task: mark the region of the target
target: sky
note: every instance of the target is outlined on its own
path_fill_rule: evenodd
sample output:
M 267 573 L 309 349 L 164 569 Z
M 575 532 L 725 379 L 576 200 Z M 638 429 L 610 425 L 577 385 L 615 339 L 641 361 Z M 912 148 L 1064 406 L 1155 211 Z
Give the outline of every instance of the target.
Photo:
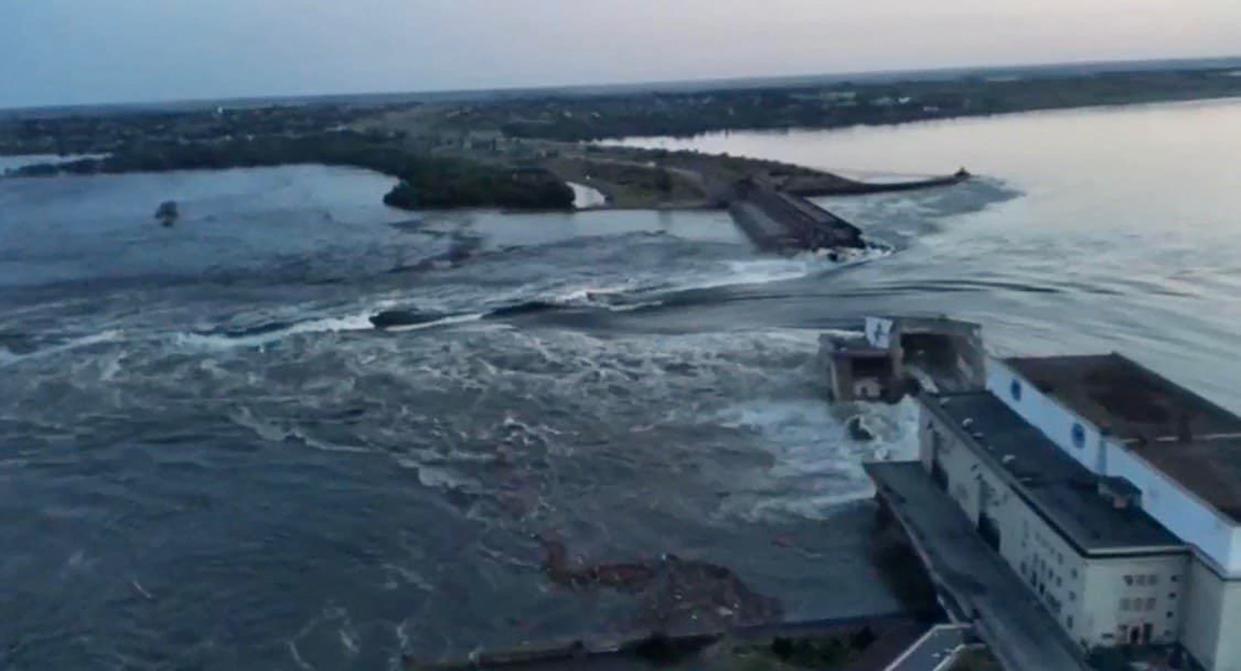
M 327 93 L 389 92 L 611 83 L 1084 61 L 1241 55 L 1241 0 L 0 0 L 0 107 Z

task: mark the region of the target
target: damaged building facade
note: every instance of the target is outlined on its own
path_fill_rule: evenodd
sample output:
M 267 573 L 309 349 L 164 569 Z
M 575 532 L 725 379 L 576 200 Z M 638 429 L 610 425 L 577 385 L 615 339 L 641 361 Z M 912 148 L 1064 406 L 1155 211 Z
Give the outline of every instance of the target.
M 923 393 L 916 398 L 921 407 L 919 461 L 924 472 L 956 503 L 979 533 L 1025 583 L 1068 638 L 1083 650 L 1128 645 L 1179 646 L 1203 667 L 1212 671 L 1241 671 L 1241 418 L 1122 356 L 1108 355 L 987 360 L 985 382 L 977 388 Z

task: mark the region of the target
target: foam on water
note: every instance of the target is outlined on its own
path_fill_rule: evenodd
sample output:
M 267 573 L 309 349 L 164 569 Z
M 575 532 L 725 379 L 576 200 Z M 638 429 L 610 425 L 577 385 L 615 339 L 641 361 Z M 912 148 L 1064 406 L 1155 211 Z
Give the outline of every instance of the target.
M 298 322 L 283 328 L 278 328 L 254 334 L 238 336 L 221 333 L 177 333 L 172 337 L 176 343 L 186 347 L 206 349 L 230 349 L 240 347 L 248 348 L 261 347 L 292 336 L 308 334 L 321 334 L 375 330 L 370 318 L 377 310 L 372 309 L 364 312 L 350 314 L 337 317 L 326 317 Z
M 467 314 L 448 316 L 440 319 L 417 324 L 391 327 L 384 330 L 391 332 L 405 332 L 418 331 L 470 323 L 479 321 L 486 317 L 486 313 L 475 313 L 471 314 Z
M 573 182 L 567 182 L 567 185 L 571 188 L 574 193 L 573 207 L 577 209 L 586 209 L 590 208 L 601 207 L 607 204 L 607 198 L 603 193 L 593 187 Z
M 327 452 L 358 453 L 366 453 L 370 451 L 366 448 L 359 446 L 342 445 L 330 443 L 315 437 L 296 425 L 282 426 L 275 422 L 257 417 L 249 407 L 242 407 L 228 416 L 236 424 L 252 431 L 262 439 L 269 442 L 280 443 L 291 440 L 297 441 L 311 448 Z
M 73 338 L 59 344 L 48 346 L 26 354 L 14 354 L 6 349 L 0 348 L 0 367 L 4 367 L 27 361 L 42 359 L 84 348 L 99 344 L 117 342 L 126 338 L 126 333 L 118 328 L 84 336 Z
M 870 247 L 860 250 L 843 250 L 838 260 L 830 260 L 825 253 L 805 252 L 791 258 L 760 258 L 728 261 L 724 265 L 725 271 L 688 279 L 680 289 L 685 290 L 708 289 L 742 285 L 759 285 L 793 280 L 846 268 L 889 256 L 893 253 L 889 247 Z
M 778 401 L 761 400 L 747 401 L 722 409 L 717 416 L 722 425 L 756 433 L 775 460 L 762 477 L 751 479 L 731 497 L 723 511 L 751 521 L 774 520 L 791 515 L 812 519 L 823 519 L 835 514 L 840 505 L 873 496 L 873 485 L 860 467 L 865 461 L 913 458 L 917 451 L 917 408 L 909 399 L 895 406 L 871 404 L 831 405 L 824 400 L 810 398 Z M 857 441 L 850 436 L 845 423 L 858 416 L 875 437 L 869 441 Z

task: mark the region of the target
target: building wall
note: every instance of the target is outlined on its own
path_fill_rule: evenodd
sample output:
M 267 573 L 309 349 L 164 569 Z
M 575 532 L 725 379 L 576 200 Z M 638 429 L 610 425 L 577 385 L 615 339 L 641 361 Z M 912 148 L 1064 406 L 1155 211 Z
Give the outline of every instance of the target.
M 1194 496 L 1174 481 L 1136 456 L 1114 437 L 1104 436 L 1098 428 L 1040 391 L 1001 361 L 992 359 L 988 363 L 988 390 L 1043 433 L 1060 448 L 1096 474 L 1125 477 L 1142 491 L 1142 508 L 1185 542 L 1196 546 L 1227 573 L 1241 577 L 1241 528 L 1220 516 L 1212 507 Z M 1013 382 L 1020 384 L 1020 395 L 1013 395 Z M 1083 439 L 1077 441 L 1075 433 Z
M 1210 671 L 1241 671 L 1241 580 L 1223 580 L 1203 563 L 1196 559 L 1191 562 L 1185 587 L 1184 615 L 1180 635 L 1182 644 L 1195 659 Z
M 853 374 L 851 360 L 843 357 L 834 357 L 828 354 L 825 358 L 825 365 L 830 383 L 830 390 L 831 398 L 836 401 L 853 401 Z
M 1232 571 L 1236 571 L 1238 562 L 1241 558 L 1241 527 L 1234 525 L 1232 529 L 1232 539 L 1231 548 L 1229 554 L 1229 561 L 1225 564 L 1221 564 Z M 1235 575 L 1230 575 L 1230 577 L 1239 577 Z
M 1084 559 L 1074 551 L 1034 513 L 1000 476 L 948 427 L 924 408 L 922 449 L 923 465 L 930 471 L 938 461 L 946 480 L 946 490 L 976 526 L 984 509 L 999 529 L 999 554 L 1026 583 L 1053 617 L 1075 640 L 1079 640 L 1085 624 L 1080 612 L 1086 576 Z
M 1043 393 L 1036 387 L 999 360 L 990 359 L 987 365 L 987 389 L 1024 419 L 1044 433 L 1050 440 L 1092 472 L 1107 475 L 1107 445 L 1098 427 L 1080 417 L 1051 397 Z
M 1014 497 L 1014 504 L 1005 519 L 1005 526 L 1014 529 L 1012 542 L 1006 543 L 1001 547 L 1001 554 L 1026 582 L 1060 626 L 1075 641 L 1085 647 L 1098 645 L 1094 625 L 1086 608 L 1090 574 L 1088 561 L 1066 542 L 1019 498 Z
M 976 526 L 984 511 L 999 528 L 999 554 L 1026 583 L 1063 630 L 1084 648 L 1118 645 L 1119 627 L 1152 623 L 1152 643 L 1172 643 L 1180 626 L 1180 595 L 1171 599 L 1163 586 L 1183 582 L 1187 558 L 1183 555 L 1144 557 L 1090 558 L 1083 556 L 1025 502 L 998 473 L 948 427 L 924 408 L 921 420 L 920 462 L 929 473 L 938 461 L 946 482 L 946 490 Z
M 1092 640 L 1104 645 L 1120 645 L 1132 641 L 1130 633 L 1136 631 L 1140 642 L 1145 635 L 1144 626 L 1150 625 L 1150 644 L 1172 644 L 1178 640 L 1184 611 L 1188 555 L 1163 555 L 1137 558 L 1098 560 L 1089 562 L 1082 617 L 1092 626 Z

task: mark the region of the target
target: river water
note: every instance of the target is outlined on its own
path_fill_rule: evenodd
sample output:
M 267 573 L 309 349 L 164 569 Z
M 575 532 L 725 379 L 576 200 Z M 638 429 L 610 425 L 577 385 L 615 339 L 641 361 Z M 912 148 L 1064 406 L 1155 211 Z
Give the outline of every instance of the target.
M 912 453 L 910 407 L 826 407 L 812 363 L 820 330 L 855 328 L 858 317 L 878 312 L 946 312 L 981 321 L 1000 352 L 1124 351 L 1233 408 L 1241 408 L 1233 346 L 1239 321 L 1241 224 L 1232 205 L 1241 104 L 1215 103 L 1014 116 L 829 133 L 743 134 L 697 138 L 690 145 L 865 172 L 944 173 L 964 163 L 981 178 L 953 189 L 824 201 L 897 251 L 844 267 L 823 260 L 763 258 L 748 247 L 723 213 L 612 212 L 518 215 L 483 212 L 411 215 L 378 204 L 391 181 L 366 172 L 317 167 L 0 181 L 0 574 L 0 666 L 19 668 L 394 668 L 404 653 L 429 658 L 533 640 L 640 631 L 648 621 L 640 600 L 624 593 L 565 590 L 544 576 L 538 536 L 558 538 L 585 560 L 631 562 L 670 554 L 727 566 L 755 592 L 780 599 L 789 619 L 889 613 L 898 606 L 866 558 L 872 511 L 861 461 Z M 367 317 L 386 308 L 415 311 L 424 322 L 399 331 L 375 331 Z M 864 414 L 879 440 L 854 443 L 842 426 L 854 414 Z M 154 208 L 168 198 L 178 200 L 183 218 L 169 229 L 153 222 Z

